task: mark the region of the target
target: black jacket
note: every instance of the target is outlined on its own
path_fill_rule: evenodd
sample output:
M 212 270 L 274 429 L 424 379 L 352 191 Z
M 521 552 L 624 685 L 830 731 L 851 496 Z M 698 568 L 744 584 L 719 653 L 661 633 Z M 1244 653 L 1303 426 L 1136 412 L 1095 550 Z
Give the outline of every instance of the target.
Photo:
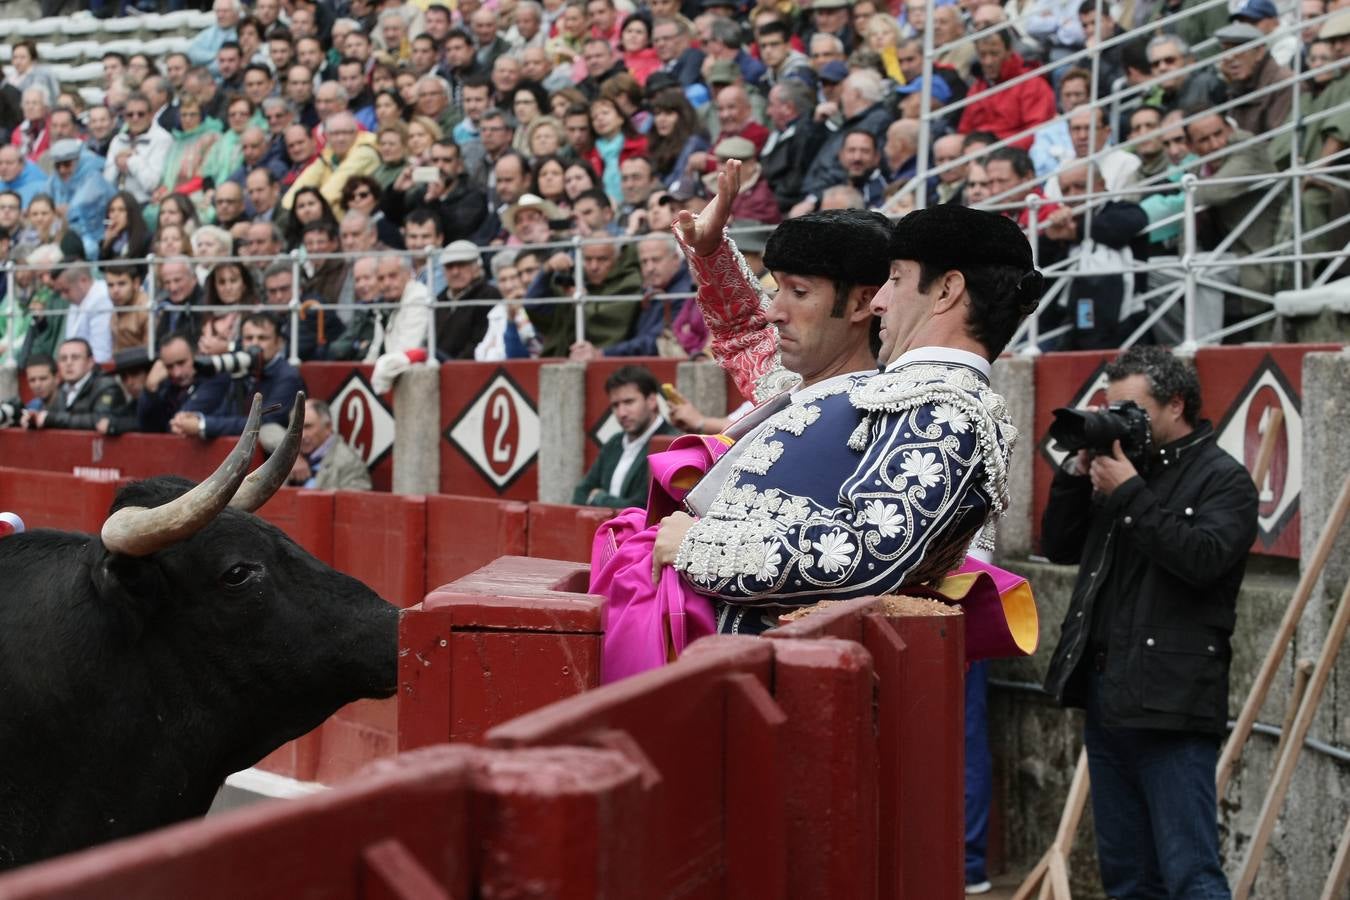
M 772 134 L 761 158 L 761 175 L 771 186 L 780 209 L 784 214 L 804 197 L 802 185 L 807 168 L 815 158 L 821 145 L 829 134 L 825 128 L 812 121 L 808 116 L 800 116 L 783 130 Z
M 442 235 L 447 244 L 456 240 L 469 239 L 476 233 L 488 216 L 487 198 L 485 192 L 465 177 L 460 177 L 454 188 L 433 203 L 425 200 L 426 187 L 418 185 L 405 192 L 389 189 L 384 192 L 380 206 L 386 217 L 395 222 L 403 222 L 407 215 L 419 208 L 430 208 L 440 219 Z
M 437 346 L 438 356 L 446 360 L 472 360 L 477 347 L 487 332 L 489 305 L 454 305 L 435 309 Z M 479 277 L 460 294 L 452 296 L 448 288 L 437 297 L 438 302 L 451 303 L 457 300 L 501 300 L 500 290 L 486 282 L 485 278 Z
M 1097 631 L 1106 636 L 1102 715 L 1104 725 L 1223 734 L 1228 712 L 1228 677 L 1237 598 L 1248 553 L 1257 531 L 1258 494 L 1246 469 L 1218 446 L 1212 426 L 1205 421 L 1191 434 L 1158 450 L 1147 476 L 1131 478 L 1103 502 L 1094 497 L 1089 478 L 1060 471 L 1054 479 L 1042 524 L 1042 550 L 1053 563 L 1080 563 L 1079 574 L 1046 679 L 1046 690 L 1065 706 L 1083 706 L 1090 663 L 1093 615 L 1103 616 Z
M 122 414 L 128 402 L 120 384 L 114 377 L 95 371 L 68 404 L 64 390 L 59 386 L 49 402 L 44 428 L 93 430 L 99 419 L 112 419 Z

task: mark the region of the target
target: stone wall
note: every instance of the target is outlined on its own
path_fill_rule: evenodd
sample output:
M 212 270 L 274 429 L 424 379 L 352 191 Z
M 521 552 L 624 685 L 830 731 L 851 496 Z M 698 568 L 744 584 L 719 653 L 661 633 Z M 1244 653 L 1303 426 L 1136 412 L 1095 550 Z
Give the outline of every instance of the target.
M 999 849 L 1011 871 L 1028 871 L 1052 841 L 1081 743 L 1081 715 L 1058 708 L 1046 695 L 1028 689 L 1042 681 L 1072 589 L 1077 568 L 1040 563 L 1005 561 L 1006 566 L 1027 575 L 1035 587 L 1041 619 L 1041 646 L 1030 659 L 997 662 L 992 667 L 990 701 L 990 736 L 995 762 L 995 802 L 1002 807 Z M 1264 900 L 1298 900 L 1319 895 L 1350 808 L 1350 765 L 1305 747 L 1285 807 L 1285 813 L 1273 837 L 1253 893 Z M 1296 582 L 1292 564 L 1283 567 L 1253 564 L 1239 597 L 1230 698 L 1230 717 L 1236 719 Z M 1225 867 L 1231 880 L 1235 879 L 1273 771 L 1275 738 L 1254 733 L 1221 808 L 1221 830 Z M 1348 744 L 1342 733 L 1350 728 L 1350 690 L 1336 690 L 1341 681 L 1333 680 L 1323 700 L 1324 712 L 1309 736 L 1340 748 Z M 1101 898 L 1088 808 L 1072 860 L 1074 898 Z M 1295 643 L 1258 721 L 1278 726 L 1284 718 L 1295 657 L 1315 658 L 1320 648 L 1320 636 L 1309 646 Z

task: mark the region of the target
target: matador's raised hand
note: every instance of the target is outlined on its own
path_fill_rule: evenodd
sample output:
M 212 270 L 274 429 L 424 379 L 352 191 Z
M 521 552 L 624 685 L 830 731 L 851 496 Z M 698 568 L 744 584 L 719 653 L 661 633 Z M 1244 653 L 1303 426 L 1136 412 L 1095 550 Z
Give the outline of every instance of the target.
M 732 203 L 740 190 L 741 182 L 741 160 L 727 160 L 718 174 L 718 188 L 716 196 L 696 217 L 688 211 L 681 211 L 676 218 L 675 225 L 686 243 L 700 256 L 711 256 L 722 243 L 724 228 L 730 220 Z

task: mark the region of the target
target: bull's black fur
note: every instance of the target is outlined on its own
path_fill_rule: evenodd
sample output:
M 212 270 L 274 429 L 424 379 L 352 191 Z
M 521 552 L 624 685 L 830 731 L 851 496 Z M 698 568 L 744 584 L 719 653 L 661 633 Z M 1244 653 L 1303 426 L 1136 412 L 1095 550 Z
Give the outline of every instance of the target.
M 227 509 L 194 537 L 143 559 L 108 554 L 96 536 L 38 530 L 0 540 L 0 867 L 10 867 L 201 815 L 228 773 L 247 767 L 286 741 L 313 728 L 341 706 L 358 698 L 391 696 L 396 686 L 398 612 L 364 585 L 314 559 L 275 527 L 249 514 Z M 192 483 L 178 478 L 155 478 L 120 490 L 113 506 L 157 506 L 185 492 Z

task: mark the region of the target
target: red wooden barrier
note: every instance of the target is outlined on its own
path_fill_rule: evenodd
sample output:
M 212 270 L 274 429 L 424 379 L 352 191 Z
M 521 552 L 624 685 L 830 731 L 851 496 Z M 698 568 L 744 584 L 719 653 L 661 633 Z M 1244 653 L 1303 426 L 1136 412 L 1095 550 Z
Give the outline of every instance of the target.
M 487 736 L 488 745 L 505 747 L 582 744 L 619 748 L 643 768 L 650 799 L 635 851 L 641 858 L 641 895 L 648 897 L 781 897 L 787 894 L 784 795 L 789 789 L 783 768 L 783 713 L 769 694 L 773 665 L 771 641 L 724 636 L 707 638 L 691 646 L 677 664 L 621 681 L 555 704 L 494 728 Z
M 589 562 L 594 532 L 598 526 L 614 516 L 614 511 L 604 508 L 557 504 L 530 503 L 529 508 L 529 553 L 531 557 Z
M 642 811 L 641 771 L 615 751 L 574 748 L 504 751 L 442 746 L 385 762 L 343 788 L 284 803 L 267 804 L 179 826 L 23 869 L 0 878 L 0 895 L 13 900 L 76 900 L 132 896 L 145 900 L 233 900 L 240 897 L 281 900 L 299 897 L 350 898 L 449 898 L 523 896 L 616 898 L 633 896 L 638 880 L 628 838 Z
M 234 439 L 204 441 L 171 435 L 133 434 L 109 437 L 90 431 L 0 429 L 0 460 L 8 467 L 52 471 L 117 480 L 124 477 L 145 478 L 174 473 L 198 482 L 213 472 L 234 446 Z M 255 463 L 261 461 L 261 454 L 255 454 Z
M 50 528 L 95 534 L 99 532 L 116 494 L 117 486 L 114 482 L 98 481 L 55 472 L 6 468 L 0 470 L 0 509 L 17 513 L 28 528 Z
M 441 431 L 445 438 L 441 445 L 440 491 L 447 494 L 502 498 L 529 501 L 538 497 L 537 455 L 540 439 L 538 404 L 539 369 L 544 360 L 522 360 L 499 363 L 458 362 L 441 366 Z
M 283 487 L 255 513 L 282 530 L 302 547 L 321 561 L 331 566 L 335 564 L 333 531 L 335 492 L 329 491 L 305 490 Z
M 964 878 L 964 626 L 958 609 L 950 615 L 888 615 L 880 598 L 864 598 L 829 604 L 799 620 L 766 633 L 776 640 L 834 637 L 859 642 L 872 654 L 878 678 L 877 722 L 880 896 L 884 899 L 924 900 L 931 897 L 957 897 L 962 894 Z M 800 789 L 808 797 L 813 787 L 804 784 Z
M 588 566 L 574 563 L 507 556 L 454 583 L 431 592 L 423 603 L 404 612 L 400 625 L 400 675 L 398 743 L 399 751 L 449 741 L 477 742 L 489 728 L 516 716 L 599 685 L 602 599 L 587 593 Z
M 334 554 L 339 569 L 361 580 L 391 603 L 404 608 L 419 602 L 425 594 L 426 503 L 422 495 L 396 495 L 362 492 L 339 492 L 334 499 Z
M 426 499 L 426 586 L 444 585 L 473 572 L 502 556 L 523 556 L 527 554 L 528 505 L 520 502 L 429 494 Z

